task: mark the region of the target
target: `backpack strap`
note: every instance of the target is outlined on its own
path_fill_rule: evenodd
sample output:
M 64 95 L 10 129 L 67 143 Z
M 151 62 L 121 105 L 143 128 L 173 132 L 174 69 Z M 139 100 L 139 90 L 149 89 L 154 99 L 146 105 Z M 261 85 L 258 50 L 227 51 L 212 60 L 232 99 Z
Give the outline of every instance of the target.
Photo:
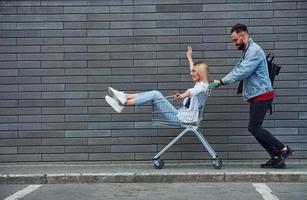
M 273 62 L 275 55 L 273 53 L 269 53 L 266 57 L 267 61 L 269 62 Z

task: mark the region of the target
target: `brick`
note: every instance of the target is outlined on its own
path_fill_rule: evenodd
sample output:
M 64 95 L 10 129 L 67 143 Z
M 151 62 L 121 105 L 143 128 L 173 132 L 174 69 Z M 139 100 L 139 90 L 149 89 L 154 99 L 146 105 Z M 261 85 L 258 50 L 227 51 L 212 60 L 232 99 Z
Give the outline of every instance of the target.
M 119 21 L 121 22 L 111 22 L 111 29 L 121 28 L 121 29 L 125 28 L 129 29 L 136 28 L 155 28 L 156 26 L 156 22 L 154 21 L 135 21 L 123 22 Z
M 0 29 L 5 30 L 16 29 L 16 23 L 0 23 Z
M 22 76 L 55 76 L 64 75 L 64 70 L 62 69 L 19 69 L 18 72 L 19 75 Z
M 9 1 L 5 2 L 6 6 L 39 6 L 40 4 L 40 2 L 32 1 L 22 1 L 22 2 L 15 0 L 11 0 L 13 1 Z
M 63 146 L 72 145 L 87 145 L 88 143 L 88 139 L 86 138 L 45 138 L 47 139 L 42 139 L 42 145 L 61 145 L 59 146 L 65 145 Z
M 68 7 L 64 7 L 64 13 L 78 13 L 76 14 L 85 13 L 109 13 L 110 11 L 109 7 L 107 6 L 81 6 L 83 7 L 76 6 L 72 7 L 70 6 Z
M 0 49 L 0 53 L 18 53 L 25 52 L 23 53 L 32 52 L 40 52 L 40 48 L 37 46 L 28 47 L 28 46 L 1 46 Z
M 101 44 L 107 44 L 111 43 L 108 41 L 110 41 L 109 37 L 92 37 L 88 38 L 90 37 L 85 38 L 83 37 L 84 38 L 77 37 L 71 38 L 67 37 L 69 38 L 64 38 L 64 44 L 71 44 L 69 45 L 76 44 L 90 44 L 88 45 L 92 44 L 96 45 Z
M 64 28 L 67 29 L 106 29 L 110 28 L 110 23 L 108 22 L 64 22 Z
M 63 60 L 63 54 L 61 53 L 36 53 L 38 54 L 33 53 L 30 53 L 26 54 L 18 54 L 17 57 L 18 60 L 28 61 L 35 60 Z
M 65 133 L 65 137 L 70 138 L 93 138 L 110 137 L 111 135 L 111 130 L 75 130 L 77 131 L 70 130 L 66 130 Z
M 132 51 L 136 48 L 134 46 L 130 45 L 92 45 L 88 46 L 88 52 L 117 52 L 122 51 L 127 52 Z
M 79 37 L 83 36 L 82 37 L 86 36 L 86 30 L 41 30 L 40 32 L 40 36 L 43 37 L 65 37 L 63 38 L 70 37 Z
M 175 28 L 169 28 L 165 29 L 135 29 L 133 34 L 136 36 L 144 35 L 146 36 L 151 35 L 149 36 L 153 36 L 170 35 L 178 35 L 179 33 L 179 29 Z
M 6 69 L 8 70 L 4 69 L 6 70 L 1 69 L 0 72 L 1 75 L 0 76 L 17 76 L 18 72 L 17 74 L 18 71 L 15 69 Z
M 11 139 L 19 137 L 18 136 L 18 135 L 17 131 L 2 131 L 0 135 L 0 138 L 3 138 L 1 139 L 6 138 L 10 138 Z
M 49 84 L 23 84 L 25 85 L 21 85 L 18 87 L 19 91 L 34 91 L 32 92 L 39 91 L 64 91 L 64 85 L 62 84 L 51 84 L 53 85 Z
M 34 147 L 18 147 L 18 153 L 24 154 L 43 153 L 64 153 L 64 147 L 62 146 L 38 146 Z
M 42 80 L 43 83 L 86 83 L 87 81 L 87 77 L 85 76 L 67 76 L 63 77 L 43 77 Z
M 85 6 L 89 3 L 86 1 L 82 0 L 78 0 L 71 2 L 67 2 L 63 1 L 65 2 L 58 0 L 54 0 L 52 1 L 47 1 L 41 2 L 41 5 L 44 6 Z
M 136 44 L 151 43 L 155 43 L 155 38 L 153 37 L 146 37 L 142 36 L 140 37 L 136 37 L 132 36 L 134 37 L 117 37 L 111 38 L 110 43 L 113 44 Z
M 110 83 L 108 84 L 119 82 L 119 83 L 124 82 L 129 83 L 133 83 L 135 80 L 133 76 L 115 76 L 115 75 L 111 77 L 99 76 L 92 76 L 90 80 L 87 82 L 92 83 L 103 83 L 105 84 Z M 90 90 L 99 90 L 104 88 L 98 86 L 93 89 L 90 88 Z M 107 89 L 106 86 L 105 89 Z M 112 74 L 114 74 L 113 72 Z
M 41 139 L 4 139 L 0 140 L 1 147 L 2 146 L 31 146 L 40 145 L 42 144 Z
M 134 153 L 90 153 L 89 156 L 89 160 L 93 161 L 97 160 L 108 161 L 118 161 L 129 160 L 133 160 L 134 158 Z
M 108 152 L 110 151 L 110 147 L 108 146 L 65 146 L 65 152 L 68 153 L 89 153 L 104 152 Z
M 46 115 L 32 115 L 27 116 L 19 116 L 19 122 L 24 123 L 29 123 L 34 122 L 32 123 L 39 122 L 64 122 L 64 116 L 58 115 L 48 115 L 50 116 Z
M 126 152 L 124 153 L 129 152 L 156 152 L 156 145 L 115 145 L 111 146 L 111 152 Z
M 3 45 L 16 45 L 16 39 L 14 38 L 0 38 L 0 44 Z
M 0 92 L 4 92 L 8 91 L 13 92 L 17 92 L 18 90 L 18 86 L 16 85 L 0 85 Z
M 205 11 L 209 12 L 216 11 L 234 11 L 249 10 L 251 5 L 253 5 L 254 4 L 248 5 L 250 4 L 242 4 L 237 3 L 239 4 L 205 4 L 202 6 L 202 10 Z M 265 8 L 270 9 L 267 6 L 270 4 L 265 4 L 263 3 L 259 5 L 266 5 L 261 9 Z
M 25 154 L 27 155 L 22 154 L 19 154 L 15 155 L 0 155 L 0 163 L 1 161 L 4 162 L 29 162 L 42 161 L 41 158 L 41 154 Z
M 52 130 L 65 130 L 69 129 L 67 130 L 76 129 L 85 129 L 87 128 L 87 124 L 85 123 L 76 123 L 67 122 L 63 123 L 42 123 L 42 127 L 43 129 Z
M 133 14 L 88 14 L 87 20 L 90 21 L 128 21 L 133 20 Z
M 111 53 L 111 59 L 121 58 L 122 59 L 155 59 L 156 57 L 156 53 L 152 52 L 134 52 L 132 53 Z
M 11 61 L 16 60 L 17 57 L 16 54 L 0 54 L 0 61 Z
M 60 46 L 42 46 L 41 48 L 41 52 L 50 52 L 54 53 L 61 52 L 85 52 L 87 51 L 87 47 L 84 45 L 62 45 Z
M 17 29 L 63 29 L 63 23 L 59 22 L 33 22 L 29 23 L 17 23 Z
M 1 151 L 0 155 L 3 154 L 17 154 L 17 147 L 0 147 L 0 153 Z
M 63 7 L 49 7 L 42 6 L 38 7 L 17 7 L 17 13 L 20 14 L 62 14 L 64 9 Z
M 80 61 L 85 60 L 106 60 L 110 58 L 110 54 L 108 53 L 65 53 L 64 56 L 64 60 L 82 60 Z
M 155 6 L 151 5 L 138 6 L 132 5 L 134 6 L 110 6 L 110 13 L 137 13 L 139 12 L 144 13 L 151 12 L 155 12 L 156 10 Z
M 65 100 L 65 104 L 67 107 L 70 106 L 101 106 L 105 104 L 101 101 L 89 99 L 85 100 Z
M 156 5 L 156 12 L 165 12 L 169 13 L 174 12 L 201 12 L 202 10 L 201 6 L 197 5 Z
M 132 29 L 119 29 L 117 30 L 87 30 L 87 35 L 92 37 L 93 36 L 99 36 L 103 37 L 112 36 L 132 36 L 133 34 Z
M 33 131 L 19 131 L 19 135 L 18 133 L 19 138 L 64 138 L 64 131 L 43 131 L 45 130 L 39 131 L 35 131 L 31 130 Z
M 82 107 L 78 108 L 79 107 L 54 107 L 52 108 L 42 108 L 42 114 L 46 115 L 47 114 L 85 114 L 87 113 L 87 109 Z
M 96 91 L 107 90 L 107 86 L 103 84 L 99 84 L 99 82 L 99 81 L 95 81 L 92 79 L 96 79 L 96 76 L 92 76 L 94 77 L 91 77 L 91 81 L 88 82 L 91 83 L 89 82 L 94 82 L 97 84 L 66 84 L 66 90 L 69 91 Z M 101 81 L 100 82 L 104 82 L 103 83 L 105 82 Z M 93 96 L 92 98 L 94 98 Z
M 114 126 L 116 125 L 116 129 L 122 129 L 133 128 L 133 125 L 135 125 L 131 122 L 119 122 L 121 123 L 115 122 L 100 122 L 98 123 L 88 123 L 88 129 L 110 129 Z
M 41 63 L 41 67 L 44 68 L 86 68 L 87 66 L 87 62 L 85 61 L 42 61 Z
M 307 15 L 305 11 L 306 10 L 301 10 L 295 9 L 297 10 L 276 10 L 274 13 L 274 17 L 291 17 L 289 18 L 294 17 L 306 17 Z
M 65 99 L 82 98 L 86 98 L 87 96 L 86 92 L 43 92 L 42 94 L 42 98 L 45 99 Z
M 0 12 L 2 15 L 7 14 L 16 14 L 17 10 L 16 7 L 12 7 L 2 6 L 0 8 Z
M 3 123 L 17 123 L 18 122 L 18 118 L 15 116 L 0 116 L 0 122 Z
M 0 107 L 17 107 L 17 103 L 18 104 L 16 100 L 11 101 L 1 100 L 0 101 Z
M 66 153 L 64 154 L 42 154 L 42 161 L 83 161 L 88 160 L 88 155 L 87 153 L 83 153 L 73 154 Z
M 100 68 L 89 68 L 87 69 L 66 69 L 65 71 L 65 75 L 110 75 L 111 73 L 110 74 L 110 69 L 106 68 L 98 69 Z

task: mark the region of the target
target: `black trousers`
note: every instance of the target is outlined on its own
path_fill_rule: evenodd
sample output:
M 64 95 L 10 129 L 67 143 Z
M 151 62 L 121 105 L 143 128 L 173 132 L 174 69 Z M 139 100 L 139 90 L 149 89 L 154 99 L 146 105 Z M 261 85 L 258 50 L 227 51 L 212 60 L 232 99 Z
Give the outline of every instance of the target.
M 263 121 L 268 109 L 270 108 L 272 104 L 271 100 L 267 101 L 261 101 L 255 102 L 250 105 L 249 122 L 248 126 L 248 130 L 256 139 L 268 153 L 269 153 L 271 157 L 279 156 L 281 151 L 285 146 L 268 131 L 266 129 L 262 128 Z

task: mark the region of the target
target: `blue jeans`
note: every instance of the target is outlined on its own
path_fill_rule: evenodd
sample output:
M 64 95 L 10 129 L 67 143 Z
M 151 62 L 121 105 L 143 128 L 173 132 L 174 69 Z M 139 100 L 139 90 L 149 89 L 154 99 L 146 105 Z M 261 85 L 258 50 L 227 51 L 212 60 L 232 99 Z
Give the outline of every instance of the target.
M 177 115 L 178 112 L 176 108 L 168 101 L 165 98 L 160 92 L 156 90 L 152 90 L 152 91 L 143 92 L 138 94 L 135 99 L 135 104 L 136 106 L 140 106 L 145 104 L 151 101 L 158 109 L 161 113 L 165 120 L 173 122 L 179 122 Z

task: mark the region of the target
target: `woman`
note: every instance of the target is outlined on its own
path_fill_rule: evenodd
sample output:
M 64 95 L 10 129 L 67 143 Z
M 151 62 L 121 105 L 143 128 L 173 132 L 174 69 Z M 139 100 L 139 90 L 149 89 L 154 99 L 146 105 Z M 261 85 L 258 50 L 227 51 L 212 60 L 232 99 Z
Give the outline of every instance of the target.
M 202 106 L 206 96 L 206 93 L 209 87 L 209 82 L 208 77 L 209 73 L 208 66 L 205 62 L 200 61 L 200 62 L 193 63 L 192 56 L 192 48 L 188 46 L 188 50 L 186 53 L 189 62 L 191 78 L 195 83 L 194 87 L 187 90 L 181 94 L 177 92 L 174 96 L 175 99 L 184 99 L 183 103 L 184 105 L 183 107 L 177 110 L 160 92 L 155 90 L 139 93 L 130 94 L 122 92 L 110 87 L 108 91 L 108 94 L 105 98 L 107 102 L 115 111 L 119 113 L 123 110 L 125 106 L 138 106 L 143 105 L 150 101 L 158 108 L 166 120 L 176 122 L 180 122 L 189 123 L 197 121 L 200 107 Z

